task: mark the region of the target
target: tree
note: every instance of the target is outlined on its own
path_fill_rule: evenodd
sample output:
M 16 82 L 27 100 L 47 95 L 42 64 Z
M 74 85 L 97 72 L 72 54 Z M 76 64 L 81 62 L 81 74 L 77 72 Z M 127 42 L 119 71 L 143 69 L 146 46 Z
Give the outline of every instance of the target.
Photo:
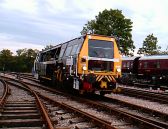
M 46 47 L 42 50 L 46 50 L 51 48 L 55 46 L 52 45 L 46 45 Z
M 157 41 L 157 36 L 156 38 L 153 34 L 149 34 L 145 39 L 143 42 L 143 45 L 141 49 L 140 47 L 137 53 L 137 54 L 152 55 L 158 54 L 160 51 L 158 50 L 162 48 L 161 47 L 157 45 L 158 39 Z
M 1 70 L 5 71 L 3 70 L 7 71 L 6 70 L 10 71 L 12 67 L 12 60 L 13 62 L 12 52 L 11 51 L 7 49 L 3 49 L 0 53 L 0 70 Z
M 6 49 L 5 49 L 1 51 L 0 52 L 0 70 L 8 71 L 23 72 L 31 72 L 34 62 L 35 59 L 37 54 L 39 51 L 37 49 L 33 50 L 34 49 L 19 49 L 16 51 L 17 55 L 16 56 L 12 56 L 12 52 L 10 50 Z
M 38 52 L 39 52 L 36 48 L 35 50 L 31 49 L 19 49 L 16 51 L 17 53 L 16 61 L 17 59 L 16 66 L 16 70 L 19 72 L 31 72 L 31 70 L 33 66 L 34 61 Z
M 135 48 L 134 44 L 133 46 L 132 33 L 131 35 L 132 27 L 132 23 L 130 19 L 125 18 L 125 16 L 123 15 L 121 10 L 112 10 L 114 9 L 106 10 L 106 8 L 103 12 L 99 12 L 98 16 L 95 17 L 95 20 L 88 21 L 88 23 L 84 25 L 82 32 L 81 30 L 81 34 L 86 34 L 88 33 L 97 34 L 110 36 L 114 36 L 118 38 L 119 42 L 117 42 L 118 45 L 120 50 L 123 55 L 132 55 Z

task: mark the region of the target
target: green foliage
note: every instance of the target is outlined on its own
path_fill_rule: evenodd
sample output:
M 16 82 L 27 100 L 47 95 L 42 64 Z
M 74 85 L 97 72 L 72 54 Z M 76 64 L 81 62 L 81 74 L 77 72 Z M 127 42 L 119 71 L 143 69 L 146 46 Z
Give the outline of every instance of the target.
M 48 45 L 42 50 L 46 50 L 51 48 L 55 46 L 51 45 Z
M 130 19 L 125 18 L 125 16 L 123 15 L 121 10 L 112 10 L 114 9 L 106 10 L 106 8 L 103 12 L 99 12 L 98 16 L 95 17 L 95 20 L 88 21 L 88 23 L 84 25 L 82 32 L 81 30 L 81 34 L 84 34 L 91 33 L 110 36 L 114 36 L 118 38 L 119 40 L 118 45 L 120 50 L 123 55 L 132 55 L 133 50 L 134 52 L 135 46 L 133 45 L 132 34 L 131 35 L 132 27 L 132 23 Z
M 161 47 L 157 45 L 158 39 L 157 41 L 157 37 L 156 37 L 152 34 L 151 34 L 147 36 L 143 42 L 143 44 L 142 48 L 139 48 L 138 53 L 138 54 L 151 55 L 155 55 L 159 53 L 159 49 L 161 49 Z
M 168 46 L 167 46 L 166 50 L 162 51 L 160 50 L 158 51 L 158 55 L 168 55 Z
M 16 56 L 12 56 L 12 52 L 9 50 L 5 50 L 7 49 L 0 51 L 0 70 L 7 71 L 25 72 L 31 72 L 34 62 L 34 61 L 36 57 L 37 52 L 38 54 L 38 50 L 28 49 L 20 49 L 16 51 L 17 55 Z
M 3 49 L 0 53 L 0 70 L 7 70 L 7 68 L 12 67 L 12 62 L 11 61 L 13 60 L 12 53 L 11 51 L 7 49 Z

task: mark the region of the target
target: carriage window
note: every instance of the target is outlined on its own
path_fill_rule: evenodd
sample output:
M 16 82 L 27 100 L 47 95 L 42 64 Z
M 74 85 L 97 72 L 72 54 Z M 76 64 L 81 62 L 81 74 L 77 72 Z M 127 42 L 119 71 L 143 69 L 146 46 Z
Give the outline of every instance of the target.
M 133 68 L 133 63 L 131 61 L 131 66 L 129 67 Z
M 43 60 L 43 53 L 40 53 L 39 60 L 39 62 L 42 62 Z
M 147 68 L 148 64 L 147 62 L 144 62 L 144 68 Z
M 71 55 L 74 55 L 75 54 L 78 47 L 78 44 L 76 44 L 75 46 L 74 44 L 72 51 L 71 50 Z
M 41 58 L 41 62 L 42 62 L 46 61 L 47 55 L 46 51 L 45 53 L 42 53 Z
M 51 58 L 54 58 L 55 54 L 57 49 L 52 49 L 54 50 L 51 50 L 50 54 Z
M 157 61 L 156 68 L 160 68 L 160 62 L 158 62 Z
M 142 63 L 139 63 L 139 67 L 141 68 L 142 67 Z
M 51 52 L 50 51 L 46 53 L 45 60 L 43 61 L 49 61 L 52 57 L 51 56 Z
M 61 51 L 59 57 L 60 59 L 62 57 L 65 51 L 67 44 L 68 43 L 63 44 L 61 47 Z
M 126 63 L 124 61 L 123 63 L 123 67 L 126 67 Z
M 125 67 L 129 67 L 130 66 L 130 62 L 127 62 L 127 66 Z
M 78 46 L 77 51 L 76 49 L 76 54 L 78 54 L 81 48 L 82 44 L 81 42 Z
M 65 56 L 69 56 L 71 52 L 72 48 L 72 46 L 69 47 L 68 46 L 65 52 Z
M 59 57 L 62 57 L 64 53 L 65 49 L 66 48 L 62 49 L 61 50 Z

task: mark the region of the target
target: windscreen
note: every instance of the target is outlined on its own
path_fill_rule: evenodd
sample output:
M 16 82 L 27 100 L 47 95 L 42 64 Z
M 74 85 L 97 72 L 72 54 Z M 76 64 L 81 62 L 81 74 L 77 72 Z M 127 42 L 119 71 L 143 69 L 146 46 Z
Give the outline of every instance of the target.
M 89 57 L 93 57 L 104 58 L 110 58 L 110 59 L 114 58 L 114 46 L 112 41 L 96 40 L 89 40 L 88 47 L 89 45 Z
M 108 61 L 111 59 L 115 58 L 114 57 L 114 45 L 112 41 L 96 40 L 89 40 L 88 44 L 89 50 L 88 56 L 91 57 L 95 57 L 91 59 L 88 62 L 88 68 L 89 70 L 100 71 L 112 71 L 113 69 L 113 63 L 114 65 L 113 61 Z M 107 60 L 108 58 L 109 60 Z

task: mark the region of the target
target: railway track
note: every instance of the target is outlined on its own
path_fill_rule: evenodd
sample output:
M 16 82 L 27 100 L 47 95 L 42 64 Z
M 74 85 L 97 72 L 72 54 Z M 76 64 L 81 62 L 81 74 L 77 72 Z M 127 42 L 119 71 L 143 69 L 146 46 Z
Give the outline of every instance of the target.
M 135 88 L 132 88 L 120 86 L 122 92 L 120 93 L 128 96 L 132 96 L 134 97 L 146 99 L 157 102 L 162 103 L 168 104 L 168 94 L 163 93 L 153 92 L 148 90 L 144 90 Z
M 40 81 L 36 79 L 29 73 L 25 74 L 27 73 L 20 73 L 12 72 L 8 72 L 4 74 L 9 75 L 10 75 L 14 76 L 19 79 L 26 79 L 30 81 L 30 80 L 34 82 L 39 83 Z
M 1 86 L 0 90 L 1 88 L 0 93 L 0 110 L 2 110 L 4 104 L 7 98 L 10 93 L 10 90 L 8 86 L 4 80 L 0 79 L 0 88 Z
M 149 118 L 145 118 L 148 116 L 141 115 L 144 114 L 138 115 L 131 112 L 134 110 L 135 106 L 130 106 L 133 107 L 132 110 L 125 110 L 127 108 L 123 108 L 123 105 L 126 105 L 126 103 L 121 105 L 120 103 L 120 107 L 117 105 L 113 105 L 109 106 L 109 101 L 113 101 L 112 100 L 108 100 L 105 105 L 104 102 L 99 102 L 94 100 L 94 101 L 89 100 L 89 102 L 85 100 L 81 100 L 81 99 L 77 101 L 79 102 L 74 102 L 77 103 L 76 106 L 79 105 L 80 105 L 81 101 L 83 105 L 85 103 L 93 106 L 95 107 L 89 107 L 92 108 L 99 109 L 99 111 L 101 106 L 101 110 L 103 110 L 110 111 L 105 114 L 110 114 L 115 116 L 115 114 L 119 115 L 121 117 L 122 115 L 122 119 L 125 119 L 124 123 L 116 125 L 115 125 L 116 127 L 120 125 L 120 127 L 122 126 L 126 126 L 126 125 L 130 127 L 132 126 L 136 126 L 134 124 L 134 122 L 136 122 L 138 126 L 136 127 L 141 128 L 147 127 L 152 128 L 164 128 L 168 127 L 167 122 L 163 121 L 159 119 L 157 119 L 151 116 Z M 56 93 L 49 93 L 49 91 L 45 90 L 41 90 L 38 88 L 32 88 L 36 91 L 40 92 L 42 98 L 42 94 L 47 91 L 47 96 L 49 97 L 48 99 L 54 103 L 59 103 L 54 101 L 59 98 L 54 98 L 56 97 Z M 63 99 L 61 102 L 62 104 L 67 105 L 65 102 L 67 101 L 67 99 Z M 166 120 L 165 117 L 167 118 L 167 116 L 168 115 L 164 114 L 164 120 Z M 73 105 L 70 106 L 68 103 L 68 107 L 71 107 L 73 108 L 74 107 Z M 146 113 L 146 110 L 141 107 L 140 109 L 145 111 Z M 149 111 L 150 112 L 155 112 L 153 111 L 148 109 Z M 43 99 L 46 99 L 46 96 L 45 98 L 43 94 Z M 127 120 L 129 117 L 130 121 L 128 122 Z M 142 122 L 143 124 L 144 127 L 142 127 Z M 72 101 L 69 103 L 73 103 Z M 127 103 L 127 107 L 128 109 L 128 105 Z M 113 124 L 111 123 L 113 126 L 114 124 L 113 122 Z M 155 115 L 159 113 L 156 113 Z M 111 113 L 113 112 L 114 114 Z M 70 96 L 69 98 L 71 98 Z M 108 101 L 108 105 L 107 103 Z M 82 108 L 81 106 L 80 108 Z M 122 106 L 122 110 L 121 108 Z
M 50 97 L 56 97 L 55 94 L 51 93 L 45 93 L 44 94 L 45 90 L 42 90 L 38 89 L 38 93 L 39 92 L 43 92 L 43 96 L 42 94 L 37 94 L 40 96 L 47 101 L 48 101 L 52 102 L 55 106 L 53 107 L 61 107 L 61 111 L 59 111 L 55 114 L 64 114 L 75 113 L 76 119 L 78 120 L 70 120 L 68 121 L 70 122 L 66 122 L 62 125 L 65 125 L 69 127 L 74 126 L 72 125 L 69 126 L 69 124 L 74 124 L 75 128 L 100 128 L 115 129 L 108 120 L 105 120 L 100 117 L 100 118 L 85 111 L 79 110 L 79 108 L 76 108 L 76 105 L 72 105 L 62 102 L 66 102 L 68 99 L 69 98 L 65 98 L 61 95 L 60 94 L 58 99 L 58 97 L 53 99 Z M 59 125 L 61 125 L 62 121 L 60 121 L 57 119 L 58 126 Z M 82 104 L 81 108 L 86 109 L 84 108 L 88 108 Z M 10 81 L 8 81 L 8 83 L 13 83 Z M 34 87 L 33 89 L 35 91 L 37 91 Z M 23 83 L 22 83 L 22 85 L 27 85 Z M 74 102 L 72 101 L 72 99 L 70 103 Z M 64 120 L 64 117 L 61 117 L 61 119 L 63 118 Z M 90 122 L 92 123 L 94 124 L 90 124 Z M 73 117 L 75 116 L 73 115 L 72 115 Z M 52 112 L 51 114 L 53 114 Z M 84 122 L 84 126 L 83 124 Z
M 61 103 L 57 103 L 52 104 L 49 99 L 43 99 L 43 102 L 47 108 L 47 110 L 52 111 L 51 113 L 50 111 L 50 116 L 54 116 L 58 114 L 72 114 L 70 115 L 69 116 L 69 120 L 68 124 L 72 125 L 70 127 L 74 125 L 74 126 L 76 129 L 81 128 L 101 128 L 114 129 L 110 124 L 110 122 L 103 120 L 99 118 L 95 118 L 95 117 L 85 112 L 79 111 L 80 110 Z M 18 85 L 22 87 L 29 87 L 24 83 L 19 81 L 13 80 L 11 81 L 8 77 L 8 84 L 18 86 Z M 55 123 L 62 126 L 57 118 L 55 121 L 54 118 L 51 118 L 53 122 L 51 123 Z M 16 107 L 14 108 L 22 110 L 22 108 L 20 108 L 18 104 L 16 105 L 15 103 Z M 5 121 L 2 121 L 3 127 L 6 126 L 8 125 L 4 123 L 6 122 Z M 24 120 L 23 117 L 22 118 L 23 120 L 20 119 L 20 121 L 24 122 L 25 122 L 25 118 Z M 17 125 L 13 125 L 14 123 L 10 126 L 19 126 Z M 63 117 L 61 117 L 61 119 L 66 119 Z M 32 127 L 34 122 L 32 123 L 31 124 Z M 20 125 L 24 126 L 23 125 L 23 124 L 18 124 Z M 29 112 L 28 110 L 24 112 Z M 35 122 L 38 124 L 38 121 Z M 11 103 L 8 106 L 8 102 L 7 105 L 8 107 Z M 4 108 L 4 109 L 5 110 L 7 107 Z M 1 118 L 3 119 L 5 116 Z M 55 128 L 59 128 L 61 127 L 57 127 Z M 22 97 L 21 97 L 22 99 L 24 98 Z M 24 102 L 23 106 L 25 104 Z M 31 110 L 33 110 L 32 107 Z M 18 122 L 16 123 L 19 123 L 19 120 Z M 25 123 L 24 124 L 26 127 Z M 64 125 L 65 127 L 65 122 Z M 54 107 L 54 111 L 53 109 Z M 7 115 L 6 117 L 8 117 Z M 52 106 L 53 105 L 55 106 Z M 61 109 L 58 109 L 59 108 Z M 4 111 L 3 112 L 4 114 Z M 30 126 L 30 123 L 29 124 Z M 19 107 L 19 109 L 18 108 Z
M 24 90 L 14 86 L 10 85 L 11 93 L 6 100 L 1 106 L 1 110 L 0 115 L 1 113 L 0 122 L 0 128 L 25 128 L 39 129 L 43 128 L 54 129 L 54 128 L 49 117 L 45 108 L 41 101 L 35 92 L 31 90 L 32 89 L 28 87 L 24 87 Z
M 139 89 L 135 88 L 137 89 L 127 87 L 119 86 L 120 87 L 122 92 L 120 93 L 127 95 L 133 96 L 135 97 L 142 98 L 158 102 L 163 103 L 164 103 L 168 104 L 168 95 L 167 93 L 163 93 L 162 91 L 162 93 L 154 92 L 147 90 Z M 27 74 L 23 74 L 22 73 L 21 78 L 26 79 L 33 81 L 37 83 L 39 83 L 39 80 L 34 79 L 31 75 Z
M 146 83 L 119 83 L 119 85 L 124 85 L 126 87 L 132 87 L 146 90 L 150 90 L 150 89 L 158 91 L 157 90 L 159 89 L 163 91 L 163 92 L 167 92 L 168 90 L 168 86 L 164 85 L 154 85 Z

